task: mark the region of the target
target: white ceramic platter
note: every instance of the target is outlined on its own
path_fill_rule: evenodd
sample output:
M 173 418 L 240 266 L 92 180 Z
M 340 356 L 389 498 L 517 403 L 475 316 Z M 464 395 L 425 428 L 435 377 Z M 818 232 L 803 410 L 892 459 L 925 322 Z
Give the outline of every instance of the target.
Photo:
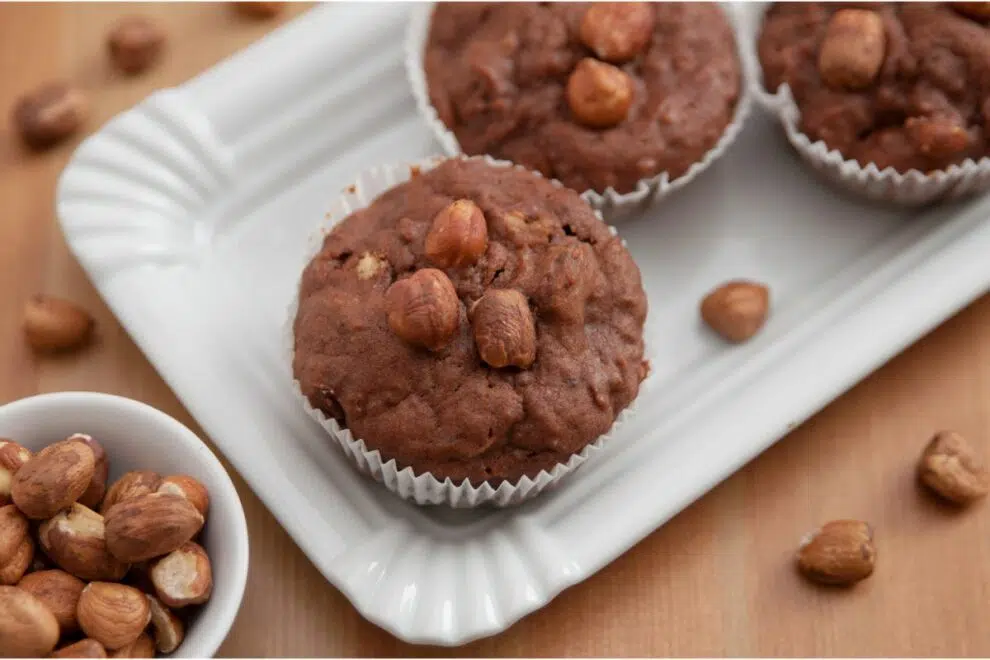
M 557 490 L 515 510 L 466 512 L 414 507 L 355 473 L 294 401 L 289 369 L 280 358 L 280 329 L 300 271 L 307 241 L 325 221 L 323 212 L 357 172 L 373 165 L 419 159 L 438 151 L 417 115 L 404 77 L 402 47 L 406 5 L 323 5 L 180 88 L 161 92 L 111 122 L 81 146 L 59 183 L 57 210 L 70 245 L 112 309 L 194 416 L 329 580 L 340 588 L 366 617 L 406 640 L 454 645 L 497 632 L 594 573 L 896 353 L 986 290 L 990 281 L 990 204 L 985 199 L 918 214 L 865 205 L 822 186 L 797 160 L 770 118 L 756 111 L 731 152 L 703 176 L 656 209 L 619 227 L 642 270 L 650 304 L 647 332 L 655 360 L 635 415 L 609 447 Z M 773 287 L 773 318 L 756 340 L 735 348 L 722 344 L 700 326 L 696 305 L 707 289 L 733 276 L 761 279 Z

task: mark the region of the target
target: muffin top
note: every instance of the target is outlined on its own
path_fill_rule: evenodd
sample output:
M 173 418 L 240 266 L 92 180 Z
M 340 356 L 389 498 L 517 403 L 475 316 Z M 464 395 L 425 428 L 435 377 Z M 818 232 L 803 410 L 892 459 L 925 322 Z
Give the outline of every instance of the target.
M 492 166 L 479 159 L 454 159 L 395 187 L 336 225 L 302 275 L 294 334 L 293 372 L 309 402 L 400 466 L 474 484 L 531 477 L 564 461 L 609 430 L 617 415 L 635 398 L 646 370 L 642 332 L 648 306 L 638 270 L 628 251 L 577 194 L 522 169 Z
M 488 154 L 513 161 L 558 180 L 575 190 L 632 192 L 638 181 L 666 171 L 672 179 L 681 175 L 716 144 L 732 118 L 740 90 L 740 69 L 733 31 L 719 5 L 712 3 L 438 3 L 434 11 L 423 58 L 430 99 L 441 120 L 454 134 L 467 154 Z
M 969 158 L 977 159 L 989 153 L 985 127 L 990 116 L 990 32 L 985 21 L 990 19 L 990 6 L 986 3 L 885 3 L 852 5 L 836 3 L 777 3 L 768 11 L 758 45 L 766 87 L 772 91 L 787 82 L 801 111 L 800 128 L 812 141 L 823 140 L 827 146 L 864 165 L 874 162 L 879 169 L 891 167 L 901 172 L 939 170 Z

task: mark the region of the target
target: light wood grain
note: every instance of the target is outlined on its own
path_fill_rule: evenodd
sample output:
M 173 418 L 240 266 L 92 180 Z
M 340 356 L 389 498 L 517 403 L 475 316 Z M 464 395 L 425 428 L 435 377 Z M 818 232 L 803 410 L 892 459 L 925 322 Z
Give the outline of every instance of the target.
M 455 651 L 406 646 L 368 623 L 315 570 L 240 478 L 234 477 L 247 511 L 251 540 L 251 574 L 242 610 L 221 654 L 227 655 L 307 656 L 316 655 L 990 655 L 990 626 L 985 625 L 990 593 L 990 508 L 984 504 L 961 514 L 937 505 L 914 485 L 912 465 L 933 430 L 953 427 L 986 448 L 990 443 L 990 298 L 984 298 L 907 351 L 606 569 L 500 635 Z M 40 392 L 74 389 L 99 390 L 138 398 L 199 429 L 114 319 L 67 250 L 53 217 L 53 186 L 73 147 L 72 143 L 40 156 L 22 152 L 5 124 L 0 135 L 0 403 Z M 0 5 L 0 107 L 5 113 L 23 91 L 54 77 L 78 81 L 93 93 L 92 129 L 157 88 L 178 84 L 264 34 L 278 23 L 244 21 L 222 5 Z M 879 557 L 876 575 L 853 590 L 825 590 L 808 586 L 793 572 L 792 553 L 803 532 L 834 517 L 862 517 L 877 526 Z M 21 341 L 21 307 L 28 296 L 39 291 L 65 296 L 90 308 L 99 321 L 99 343 L 80 355 L 38 361 Z M 102 41 L 109 24 L 124 13 L 143 13 L 159 19 L 171 34 L 166 61 L 144 77 L 129 79 L 110 72 Z

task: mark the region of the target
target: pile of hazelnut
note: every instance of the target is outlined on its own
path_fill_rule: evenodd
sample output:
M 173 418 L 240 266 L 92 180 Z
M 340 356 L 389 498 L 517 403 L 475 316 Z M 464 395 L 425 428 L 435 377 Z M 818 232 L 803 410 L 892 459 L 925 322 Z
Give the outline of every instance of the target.
M 130 471 L 108 487 L 109 460 L 102 446 L 89 435 L 75 434 L 34 454 L 11 439 L 0 440 L 0 657 L 151 657 L 176 650 L 184 638 L 187 614 L 210 597 L 213 586 L 211 564 L 206 552 L 195 540 L 203 527 L 209 505 L 208 491 L 197 479 L 183 475 L 163 476 L 151 471 Z

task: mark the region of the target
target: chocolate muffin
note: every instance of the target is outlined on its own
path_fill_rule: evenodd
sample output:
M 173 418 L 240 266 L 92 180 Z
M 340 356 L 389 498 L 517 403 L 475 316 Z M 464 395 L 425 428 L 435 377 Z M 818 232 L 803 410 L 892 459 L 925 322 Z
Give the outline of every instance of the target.
M 935 3 L 779 3 L 769 8 L 757 46 L 767 89 L 773 93 L 786 82 L 801 113 L 799 129 L 813 141 L 820 141 L 863 166 L 873 162 L 880 170 L 890 167 L 902 173 L 914 170 L 926 173 L 988 155 L 987 124 L 990 119 L 990 36 L 988 3 L 959 3 L 955 5 Z
M 519 168 L 497 167 L 479 159 L 453 159 L 392 188 L 336 225 L 302 274 L 294 332 L 293 373 L 309 403 L 389 459 L 442 480 L 497 484 L 549 471 L 609 431 L 617 415 L 634 400 L 645 374 L 643 328 L 648 306 L 638 270 L 628 251 L 576 193 Z
M 671 180 L 680 176 L 717 144 L 733 118 L 740 95 L 741 71 L 734 34 L 721 8 L 715 3 L 438 3 L 434 10 L 422 58 L 430 102 L 466 154 L 487 154 L 513 161 L 557 179 L 574 190 L 631 192 L 640 181 L 666 172 Z

